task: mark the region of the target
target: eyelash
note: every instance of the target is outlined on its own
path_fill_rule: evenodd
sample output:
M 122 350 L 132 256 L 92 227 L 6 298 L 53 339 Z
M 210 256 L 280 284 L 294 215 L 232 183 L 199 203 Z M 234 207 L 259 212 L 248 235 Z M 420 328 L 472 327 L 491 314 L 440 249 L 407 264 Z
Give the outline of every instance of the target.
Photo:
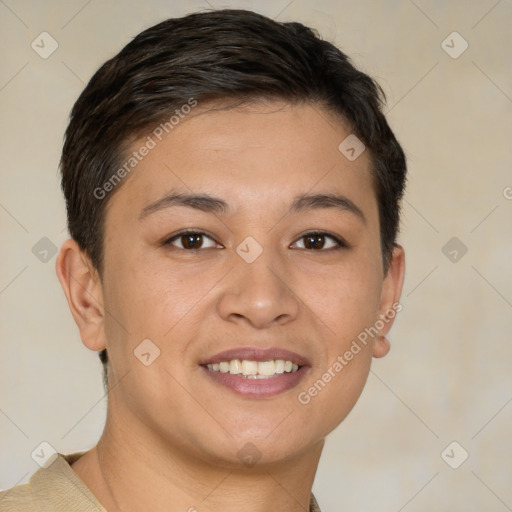
M 300 249 L 305 250 L 319 252 L 324 252 L 334 250 L 347 249 L 350 247 L 341 237 L 322 231 L 315 231 L 306 232 L 297 239 L 301 240 L 311 236 L 322 236 L 335 242 L 337 246 L 326 249 Z M 204 232 L 192 230 L 184 230 L 166 239 L 162 244 L 164 246 L 170 246 L 174 241 L 179 239 L 183 236 L 190 235 L 199 235 L 204 236 L 217 243 L 211 236 Z M 187 249 L 183 247 L 174 247 L 174 248 L 192 252 L 203 250 L 205 250 L 201 248 Z

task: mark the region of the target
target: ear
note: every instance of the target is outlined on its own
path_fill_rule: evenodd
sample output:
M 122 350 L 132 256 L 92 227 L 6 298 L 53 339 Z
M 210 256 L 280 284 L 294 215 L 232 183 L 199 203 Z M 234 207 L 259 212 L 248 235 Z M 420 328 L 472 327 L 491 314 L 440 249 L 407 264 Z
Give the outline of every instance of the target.
M 379 310 L 379 319 L 376 320 L 376 325 L 379 329 L 379 333 L 374 340 L 373 356 L 377 358 L 385 356 L 390 351 L 390 344 L 386 336 L 390 330 L 394 322 L 396 315 L 402 308 L 399 302 L 401 295 L 405 274 L 405 253 L 402 246 L 395 244 L 387 273 L 384 279 Z
M 76 241 L 70 239 L 63 243 L 56 262 L 56 272 L 67 299 L 70 310 L 79 329 L 82 342 L 89 350 L 98 351 L 105 349 L 103 293 L 101 282 L 98 273 L 87 254 L 81 250 Z

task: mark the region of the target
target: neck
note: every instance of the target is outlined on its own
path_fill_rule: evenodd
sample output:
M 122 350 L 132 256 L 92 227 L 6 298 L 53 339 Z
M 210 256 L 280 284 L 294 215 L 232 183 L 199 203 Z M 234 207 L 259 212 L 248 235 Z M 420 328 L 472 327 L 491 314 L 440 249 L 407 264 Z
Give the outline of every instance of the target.
M 111 512 L 145 512 L 150 509 L 154 512 L 184 511 L 191 512 L 237 511 L 252 512 L 265 512 L 269 510 L 285 510 L 293 512 L 309 512 L 311 491 L 324 440 L 322 439 L 308 450 L 287 460 L 261 466 L 257 464 L 252 467 L 201 460 L 174 446 L 165 445 L 150 436 L 140 428 L 127 430 L 121 427 L 122 422 L 114 422 L 107 418 L 107 424 L 98 445 L 73 464 L 73 468 L 91 489 L 105 509 Z

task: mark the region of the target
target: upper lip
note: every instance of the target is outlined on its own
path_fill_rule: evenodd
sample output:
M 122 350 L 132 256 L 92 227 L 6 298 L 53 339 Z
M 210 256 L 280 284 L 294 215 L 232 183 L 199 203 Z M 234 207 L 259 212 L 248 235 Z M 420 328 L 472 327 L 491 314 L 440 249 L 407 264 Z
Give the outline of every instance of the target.
M 279 359 L 291 361 L 301 366 L 309 366 L 309 361 L 304 357 L 292 351 L 275 347 L 268 348 L 266 349 L 254 347 L 239 347 L 237 348 L 229 349 L 203 359 L 199 364 L 203 365 L 223 362 L 237 359 L 242 360 L 250 360 L 260 362 Z

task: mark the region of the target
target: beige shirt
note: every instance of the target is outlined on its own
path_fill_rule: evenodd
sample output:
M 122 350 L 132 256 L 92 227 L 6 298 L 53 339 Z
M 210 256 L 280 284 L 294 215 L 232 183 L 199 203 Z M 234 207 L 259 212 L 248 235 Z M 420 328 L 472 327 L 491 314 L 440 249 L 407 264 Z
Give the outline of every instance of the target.
M 58 454 L 57 459 L 46 468 L 41 468 L 34 473 L 27 484 L 19 485 L 8 490 L 0 492 L 0 512 L 107 512 L 90 490 L 73 470 L 71 466 L 84 452 L 67 455 Z M 313 495 L 311 495 L 310 512 L 321 512 Z

